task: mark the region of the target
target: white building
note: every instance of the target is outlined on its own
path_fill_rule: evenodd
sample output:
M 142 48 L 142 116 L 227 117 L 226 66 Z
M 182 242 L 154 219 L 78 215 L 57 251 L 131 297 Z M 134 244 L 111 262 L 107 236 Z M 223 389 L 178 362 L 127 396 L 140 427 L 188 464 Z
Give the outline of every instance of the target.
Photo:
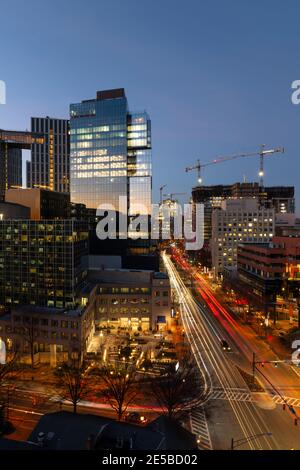
M 267 243 L 273 238 L 275 227 L 275 209 L 266 208 L 259 206 L 257 199 L 251 198 L 243 198 L 241 199 L 228 199 L 222 202 L 221 207 L 213 210 L 212 217 L 212 237 L 211 241 L 212 259 L 212 263 L 216 275 L 220 275 L 225 267 L 235 267 L 237 263 L 237 247 L 239 243 Z

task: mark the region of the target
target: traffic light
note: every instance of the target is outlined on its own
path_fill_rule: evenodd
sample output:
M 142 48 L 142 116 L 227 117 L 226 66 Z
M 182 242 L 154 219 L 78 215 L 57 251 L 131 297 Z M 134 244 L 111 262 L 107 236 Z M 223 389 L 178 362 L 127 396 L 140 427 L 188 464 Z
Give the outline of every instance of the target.
M 294 423 L 297 427 L 297 418 L 294 419 Z
M 283 405 L 283 410 L 287 409 L 286 408 L 285 402 Z
M 278 367 L 278 363 L 276 361 L 274 364 L 274 367 Z

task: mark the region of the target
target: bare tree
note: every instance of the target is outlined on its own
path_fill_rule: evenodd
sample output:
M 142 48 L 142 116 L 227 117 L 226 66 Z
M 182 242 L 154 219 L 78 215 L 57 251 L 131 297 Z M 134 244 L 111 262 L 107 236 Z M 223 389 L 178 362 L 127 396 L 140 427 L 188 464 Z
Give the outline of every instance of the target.
M 88 387 L 88 382 L 85 376 L 85 369 L 78 359 L 74 359 L 68 363 L 64 363 L 61 368 L 59 372 L 59 378 L 58 382 L 63 392 L 64 399 L 71 400 L 73 407 L 73 412 L 76 413 L 77 411 L 77 405 L 80 400 L 86 395 Z
M 158 377 L 153 379 L 150 384 L 151 391 L 152 395 L 156 400 L 164 413 L 170 418 L 174 418 L 179 413 L 188 407 L 188 402 L 197 397 L 197 398 L 201 398 L 201 390 L 199 372 L 194 362 L 190 357 L 185 357 L 180 363 L 178 367 L 171 365 Z
M 6 377 L 14 372 L 17 372 L 19 369 L 19 364 L 18 360 L 19 358 L 19 354 L 17 350 L 10 358 L 10 359 L 5 362 L 5 364 L 0 364 L 0 387 L 2 386 Z
M 0 433 L 2 432 L 10 426 L 9 419 L 9 405 L 10 397 L 12 392 L 11 387 L 10 380 L 15 378 L 17 374 L 21 369 L 18 361 L 19 357 L 18 350 L 3 364 L 0 364 Z
M 30 352 L 31 362 L 31 367 L 34 368 L 34 346 L 37 340 L 39 333 L 39 329 L 35 318 L 31 317 L 30 317 L 27 322 L 21 329 L 21 335 L 24 340 L 28 343 Z
M 138 394 L 138 385 L 135 379 L 136 369 L 131 365 L 125 364 L 120 366 L 116 365 L 110 367 L 108 366 L 103 366 L 100 370 L 100 375 L 106 387 L 103 392 L 103 395 L 117 415 L 118 420 L 121 421 L 130 404 L 134 401 Z

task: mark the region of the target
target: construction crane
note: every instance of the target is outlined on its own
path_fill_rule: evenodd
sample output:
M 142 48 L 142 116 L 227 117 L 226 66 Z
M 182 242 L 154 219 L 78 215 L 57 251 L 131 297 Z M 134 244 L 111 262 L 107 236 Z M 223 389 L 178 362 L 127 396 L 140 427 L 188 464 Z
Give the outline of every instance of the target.
M 162 204 L 163 193 L 163 189 L 168 185 L 166 184 L 163 185 L 159 188 L 160 192 L 160 204 Z
M 265 143 L 261 147 L 260 151 L 248 153 L 244 153 L 227 156 L 221 156 L 209 162 L 202 164 L 198 158 L 197 164 L 193 166 L 187 167 L 185 169 L 186 172 L 197 170 L 197 176 L 199 185 L 202 183 L 202 168 L 208 166 L 240 158 L 255 156 L 260 155 L 260 165 L 258 175 L 260 179 L 260 186 L 263 187 L 264 181 L 264 158 L 271 155 L 278 153 L 284 153 L 284 148 L 280 147 L 272 149 L 265 149 Z
M 179 192 L 175 192 L 177 193 L 169 193 L 162 195 L 165 197 L 170 197 L 171 200 L 173 200 L 173 196 L 180 195 L 185 195 L 188 193 Z

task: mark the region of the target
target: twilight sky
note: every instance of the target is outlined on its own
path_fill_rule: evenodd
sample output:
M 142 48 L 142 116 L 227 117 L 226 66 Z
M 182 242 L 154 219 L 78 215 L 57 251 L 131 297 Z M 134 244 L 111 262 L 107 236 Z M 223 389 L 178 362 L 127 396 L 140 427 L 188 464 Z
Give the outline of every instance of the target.
M 2 0 L 0 14 L 0 41 L 1 47 L 0 80 L 5 80 L 7 88 L 7 105 L 0 105 L 0 128 L 29 129 L 31 116 L 68 117 L 69 103 L 95 97 L 96 90 L 118 87 L 125 88 L 131 110 L 147 110 L 152 118 L 154 199 L 158 201 L 160 184 L 167 184 L 167 192 L 189 192 L 196 180 L 196 173 L 184 173 L 185 166 L 194 163 L 197 158 L 205 162 L 217 156 L 256 150 L 262 142 L 270 147 L 285 146 L 286 154 L 267 158 L 265 185 L 296 185 L 296 213 L 300 214 L 299 133 L 300 107 L 291 103 L 291 83 L 300 77 L 300 4 L 298 0 L 184 0 L 49 0 Z M 203 175 L 205 184 L 229 183 L 242 180 L 244 174 L 249 181 L 257 178 L 258 156 L 208 167 Z

